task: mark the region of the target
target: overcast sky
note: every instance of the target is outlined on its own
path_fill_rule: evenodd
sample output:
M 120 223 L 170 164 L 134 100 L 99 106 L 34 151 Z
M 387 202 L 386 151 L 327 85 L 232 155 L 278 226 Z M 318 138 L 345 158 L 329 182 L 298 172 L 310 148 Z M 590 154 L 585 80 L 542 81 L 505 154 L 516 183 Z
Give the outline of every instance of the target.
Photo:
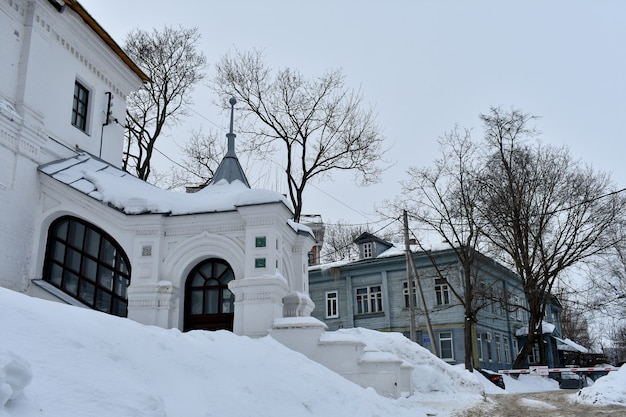
M 211 64 L 234 48 L 245 51 L 255 48 L 264 50 L 269 64 L 275 67 L 291 67 L 313 78 L 330 69 L 343 68 L 349 86 L 361 89 L 367 103 L 373 105 L 390 149 L 387 158 L 396 164 L 384 174 L 381 184 L 365 188 L 356 187 L 350 174 L 334 175 L 334 182 L 315 183 L 306 193 L 304 212 L 322 215 L 325 221 L 345 220 L 353 224 L 377 221 L 373 206 L 400 193 L 399 183 L 409 166 L 429 166 L 438 155 L 437 138 L 457 125 L 474 129 L 474 138 L 482 136 L 478 115 L 489 111 L 490 106 L 514 107 L 542 117 L 536 123 L 544 143 L 569 146 L 573 156 L 611 174 L 618 188 L 626 187 L 626 143 L 624 129 L 626 110 L 626 2 L 622 1 L 420 1 L 340 1 L 320 0 L 304 2 L 267 0 L 210 1 L 116 0 L 79 0 L 83 5 L 120 45 L 129 30 L 159 28 L 165 25 L 190 27 L 197 26 L 203 38 L 201 48 Z M 227 117 L 218 113 L 208 88 L 200 87 L 195 95 L 194 116 L 186 120 L 172 139 L 182 145 L 194 129 L 227 131 Z M 277 170 L 267 175 L 260 187 L 269 188 L 285 183 Z M 168 149 L 163 142 L 156 147 Z M 210 65 L 208 75 L 214 74 Z

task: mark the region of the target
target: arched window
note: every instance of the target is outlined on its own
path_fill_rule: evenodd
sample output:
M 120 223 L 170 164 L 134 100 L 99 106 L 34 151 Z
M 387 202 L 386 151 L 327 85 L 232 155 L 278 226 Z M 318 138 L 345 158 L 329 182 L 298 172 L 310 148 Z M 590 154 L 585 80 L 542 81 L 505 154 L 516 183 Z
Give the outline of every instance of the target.
M 234 279 L 234 274 L 227 262 L 217 259 L 208 259 L 197 265 L 190 273 L 186 281 L 185 290 L 185 310 L 184 331 L 197 329 L 214 330 L 224 329 L 233 330 L 234 296 L 228 288 L 228 282 Z
M 66 216 L 54 221 L 49 228 L 46 255 L 44 262 L 43 279 L 87 305 L 97 310 L 123 317 L 127 317 L 127 289 L 130 283 L 130 265 L 127 257 L 119 245 L 104 231 L 78 218 Z

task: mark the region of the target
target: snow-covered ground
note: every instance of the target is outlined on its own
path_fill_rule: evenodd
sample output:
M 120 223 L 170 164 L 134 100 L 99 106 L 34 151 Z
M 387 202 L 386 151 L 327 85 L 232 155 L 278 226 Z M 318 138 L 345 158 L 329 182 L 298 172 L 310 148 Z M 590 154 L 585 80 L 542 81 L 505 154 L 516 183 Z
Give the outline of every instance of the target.
M 93 311 L 32 298 L 6 289 L 0 289 L 0 417 L 132 416 L 137 417 L 183 416 L 188 417 L 230 416 L 366 416 L 423 417 L 427 415 L 448 416 L 483 401 L 483 391 L 492 392 L 495 387 L 478 373 L 471 374 L 458 367 L 448 365 L 398 334 L 387 334 L 360 329 L 342 331 L 367 343 L 369 347 L 391 351 L 415 366 L 413 381 L 416 391 L 412 397 L 395 400 L 379 396 L 371 389 L 361 388 L 298 353 L 291 351 L 269 337 L 254 339 L 238 336 L 226 331 L 210 332 L 198 331 L 185 333 L 148 326 Z M 601 379 L 589 390 L 601 387 L 605 397 L 588 392 L 592 401 L 624 401 L 626 382 L 626 369 L 622 369 L 604 385 Z M 515 382 L 507 376 L 507 392 L 555 389 L 553 384 L 542 386 L 537 379 L 522 378 Z

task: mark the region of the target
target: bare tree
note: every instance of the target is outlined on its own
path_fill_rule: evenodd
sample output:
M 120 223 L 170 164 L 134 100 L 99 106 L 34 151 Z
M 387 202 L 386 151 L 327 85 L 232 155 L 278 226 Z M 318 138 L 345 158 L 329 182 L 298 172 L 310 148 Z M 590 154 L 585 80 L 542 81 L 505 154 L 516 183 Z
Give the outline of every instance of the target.
M 514 362 L 514 367 L 518 368 L 522 366 L 536 341 L 541 339 L 544 313 L 555 282 L 568 268 L 605 250 L 613 243 L 606 231 L 619 220 L 623 212 L 624 202 L 618 194 L 614 193 L 608 176 L 572 160 L 567 149 L 530 144 L 528 139 L 535 139 L 539 133 L 529 124 L 536 118 L 514 109 L 509 112 L 493 107 L 488 114 L 480 115 L 484 126 L 486 156 L 485 164 L 480 180 L 480 211 L 485 233 L 494 251 L 520 275 L 529 307 L 529 330 L 527 340 Z M 542 363 L 547 364 L 544 343 L 538 343 Z
M 360 235 L 366 232 L 374 234 L 378 237 L 392 243 L 396 242 L 401 236 L 400 231 L 396 228 L 387 225 L 382 230 L 372 231 L 372 226 L 360 224 L 358 225 L 351 224 L 344 220 L 339 219 L 336 223 L 330 223 L 326 224 L 325 234 L 323 242 L 322 255 L 323 262 L 332 262 L 344 260 L 351 260 L 358 259 L 359 255 L 359 249 L 355 241 Z
M 307 79 L 298 71 L 288 68 L 274 72 L 264 63 L 262 53 L 256 50 L 248 53 L 237 52 L 234 56 L 224 56 L 217 64 L 213 88 L 220 97 L 235 96 L 242 107 L 243 115 L 240 130 L 249 136 L 249 146 L 259 155 L 273 156 L 278 149 L 283 150 L 285 158 L 284 165 L 290 199 L 294 208 L 294 219 L 298 221 L 302 213 L 304 192 L 310 181 L 321 178 L 335 171 L 353 171 L 363 185 L 378 181 L 381 170 L 379 165 L 385 152 L 382 147 L 383 137 L 371 109 L 363 109 L 362 93 L 345 87 L 345 77 L 340 70 L 330 71 L 317 78 Z
M 615 244 L 605 253 L 593 262 L 589 270 L 588 280 L 594 289 L 588 293 L 586 308 L 597 316 L 594 328 L 604 342 L 602 346 L 607 354 L 613 357 L 615 363 L 626 360 L 626 224 L 622 220 L 613 231 L 615 233 L 614 240 Z M 598 325 L 599 321 L 603 323 L 603 326 Z
M 357 259 L 359 254 L 357 245 L 353 241 L 365 231 L 361 226 L 353 226 L 341 219 L 337 223 L 331 224 L 326 224 L 326 228 L 322 250 L 322 256 L 323 262 L 333 262 L 343 260 L 348 260 Z
M 166 178 L 161 179 L 158 183 L 163 187 L 169 189 L 179 189 L 184 187 L 188 189 L 198 190 L 204 188 L 211 181 L 220 162 L 222 157 L 226 153 L 224 141 L 219 139 L 213 130 L 206 134 L 201 130 L 196 130 L 191 132 L 191 137 L 182 148 L 185 156 L 182 162 L 171 167 Z
M 479 278 L 480 258 L 477 251 L 481 228 L 477 222 L 478 216 L 476 212 L 477 192 L 475 185 L 475 165 L 477 149 L 471 138 L 470 131 L 456 128 L 439 139 L 441 157 L 436 160 L 433 168 L 424 168 L 410 167 L 408 180 L 402 182 L 403 197 L 392 205 L 392 210 L 396 211 L 402 206 L 410 208 L 412 217 L 419 225 L 434 233 L 437 241 L 443 240 L 454 252 L 462 271 L 462 283 L 448 281 L 449 271 L 420 244 L 425 254 L 429 257 L 438 277 L 445 280 L 458 301 L 463 306 L 465 319 L 464 334 L 465 368 L 473 372 L 473 331 L 478 311 L 485 306 L 486 298 L 479 296 L 478 282 Z
M 586 306 L 580 304 L 569 298 L 563 294 L 558 294 L 557 297 L 560 300 L 562 307 L 559 317 L 562 335 L 564 338 L 568 338 L 588 348 L 591 347 L 592 343 L 588 325 L 589 321 L 589 317 L 585 314 Z
M 175 29 L 167 26 L 160 30 L 147 31 L 136 29 L 128 34 L 124 44 L 126 53 L 145 71 L 152 81 L 144 85 L 130 94 L 127 100 L 125 142 L 125 149 L 123 157 L 123 169 L 134 174 L 142 180 L 147 180 L 151 172 L 151 163 L 157 139 L 163 134 L 165 128 L 175 124 L 186 114 L 186 106 L 192 104 L 191 95 L 194 85 L 203 79 L 206 59 L 203 53 L 197 50 L 200 35 L 197 28 L 182 28 Z
M 589 276 L 590 280 L 594 287 L 594 291 L 589 301 L 589 308 L 600 311 L 604 316 L 609 316 L 614 318 L 623 319 L 626 315 L 626 223 L 622 221 L 617 223 L 615 228 L 611 231 L 614 233 L 613 240 L 615 243 L 593 263 Z

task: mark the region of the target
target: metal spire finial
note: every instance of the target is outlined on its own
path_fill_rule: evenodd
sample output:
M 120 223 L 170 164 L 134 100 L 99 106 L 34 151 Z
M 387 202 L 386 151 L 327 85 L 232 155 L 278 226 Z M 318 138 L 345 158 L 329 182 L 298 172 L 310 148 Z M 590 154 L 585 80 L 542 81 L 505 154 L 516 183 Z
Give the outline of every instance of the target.
M 234 115 L 234 107 L 237 101 L 233 96 L 228 100 L 231 105 L 230 127 L 230 131 L 226 135 L 228 140 L 227 143 L 227 156 L 235 156 L 235 148 L 234 140 L 237 135 L 233 133 Z
M 236 135 L 233 131 L 234 111 L 234 107 L 237 101 L 234 97 L 228 99 L 231 106 L 230 131 L 226 135 L 228 139 L 228 147 L 227 152 L 217 169 L 213 178 L 210 184 L 216 184 L 225 179 L 229 184 L 236 180 L 240 181 L 248 188 L 250 188 L 248 181 L 235 153 L 235 139 Z

